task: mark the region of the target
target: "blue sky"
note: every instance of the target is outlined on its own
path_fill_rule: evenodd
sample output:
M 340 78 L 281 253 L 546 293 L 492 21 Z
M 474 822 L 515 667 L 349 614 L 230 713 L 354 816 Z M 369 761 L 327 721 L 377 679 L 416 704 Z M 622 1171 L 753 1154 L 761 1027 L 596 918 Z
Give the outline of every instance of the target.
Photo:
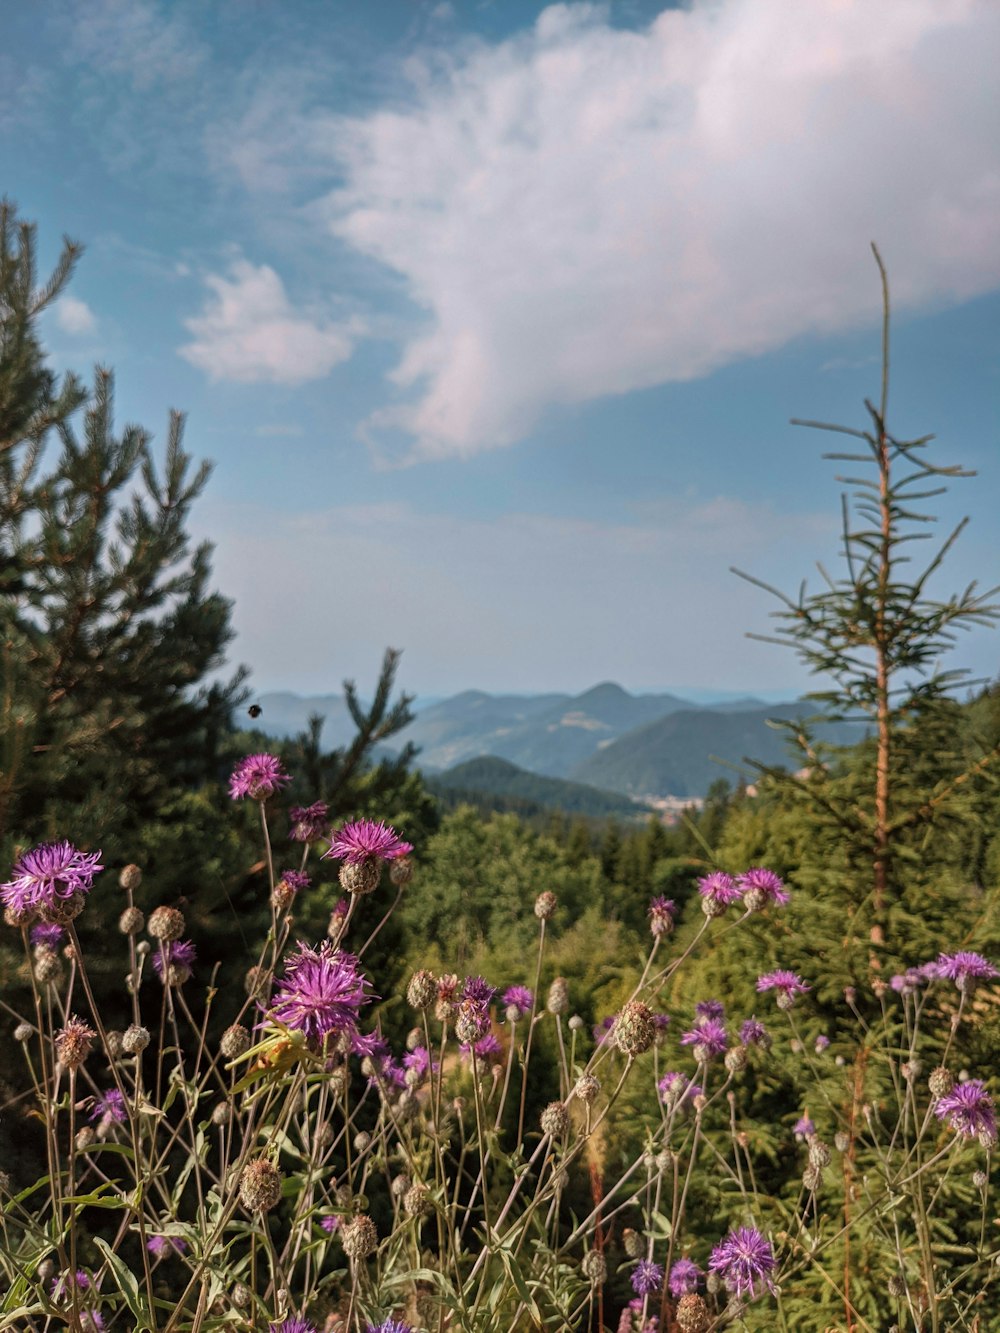
M 57 0 L 8 13 L 0 62 L 0 188 L 38 225 L 42 262 L 52 262 L 64 231 L 87 246 L 69 293 L 46 317 L 45 337 L 56 366 L 115 368 L 119 420 L 138 420 L 162 437 L 169 407 L 188 412 L 187 448 L 217 465 L 193 527 L 216 543 L 216 584 L 235 601 L 235 659 L 248 663 L 257 690 L 334 691 L 346 675 L 368 683 L 387 643 L 405 649 L 400 683 L 427 696 L 462 690 L 577 690 L 608 677 L 635 689 L 666 687 L 792 692 L 809 684 L 792 654 L 744 638 L 768 629 L 769 600 L 727 572 L 735 564 L 789 590 L 837 554 L 839 500 L 829 438 L 788 425 L 794 415 L 865 425 L 863 399 L 878 393 L 879 285 L 868 242 L 876 239 L 889 267 L 896 305 L 890 423 L 899 435 L 937 433 L 939 459 L 978 471 L 938 505 L 943 520 L 973 518 L 938 590 L 1000 582 L 998 425 L 1000 326 L 1000 10 L 988 0 L 700 0 L 676 10 L 649 3 L 573 4 L 220 0 L 216 4 Z M 953 663 L 995 677 L 999 641 L 986 630 L 964 638 Z

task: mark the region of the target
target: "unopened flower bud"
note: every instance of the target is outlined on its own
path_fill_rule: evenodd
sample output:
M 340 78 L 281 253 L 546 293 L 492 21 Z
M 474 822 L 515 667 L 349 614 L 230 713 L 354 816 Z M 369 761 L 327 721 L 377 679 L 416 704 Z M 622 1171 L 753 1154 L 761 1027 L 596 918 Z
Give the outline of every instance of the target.
M 125 1031 L 122 1037 L 122 1050 L 126 1053 L 132 1055 L 140 1054 L 150 1043 L 150 1033 L 146 1028 L 132 1023 Z
M 650 1009 L 641 1001 L 631 1001 L 625 1005 L 616 1019 L 612 1032 L 612 1038 L 617 1048 L 624 1054 L 631 1057 L 644 1053 L 652 1047 L 656 1034 L 656 1028 Z
M 362 1260 L 375 1252 L 378 1245 L 378 1236 L 376 1228 L 371 1218 L 364 1214 L 359 1214 L 344 1226 L 341 1231 L 341 1240 L 345 1252 L 352 1261 Z
M 622 1235 L 622 1243 L 626 1256 L 631 1259 L 637 1259 L 643 1256 L 646 1248 L 644 1238 L 632 1228 L 625 1228 Z
M 834 1137 L 834 1144 L 839 1152 L 844 1153 L 848 1151 L 850 1144 L 850 1137 L 845 1131 L 838 1131 Z
M 367 1131 L 361 1131 L 354 1137 L 353 1144 L 356 1153 L 360 1155 L 364 1154 L 370 1146 L 372 1141 L 372 1135 Z
M 246 1053 L 251 1043 L 250 1035 L 247 1029 L 239 1023 L 231 1025 L 224 1031 L 220 1040 L 220 1052 L 225 1059 L 235 1059 Z
M 593 1285 L 598 1286 L 605 1282 L 607 1277 L 607 1264 L 604 1256 L 599 1250 L 590 1250 L 585 1254 L 581 1263 L 581 1268 L 584 1275 Z
M 548 1011 L 554 1015 L 559 1015 L 565 1013 L 569 1006 L 568 985 L 564 977 L 556 977 L 551 984 L 548 993 L 546 1006 Z
M 817 1168 L 822 1169 L 828 1166 L 831 1160 L 831 1153 L 828 1145 L 817 1138 L 812 1138 L 809 1144 L 808 1157 L 810 1164 Z
M 145 924 L 145 918 L 143 913 L 138 907 L 129 906 L 120 913 L 118 926 L 121 933 L 131 936 L 142 930 Z
M 892 1274 L 887 1281 L 887 1291 L 889 1296 L 894 1299 L 901 1299 L 905 1297 L 906 1293 L 906 1284 L 904 1279 L 898 1274 Z
M 579 1015 L 574 1014 L 568 1021 L 568 1026 L 571 1032 L 578 1032 L 583 1030 L 586 1026 L 583 1018 Z
M 142 878 L 142 870 L 137 864 L 128 864 L 120 871 L 118 881 L 121 888 L 127 892 L 133 892 L 141 886 Z
M 563 1138 L 569 1126 L 569 1117 L 566 1105 L 560 1101 L 551 1101 L 541 1113 L 540 1122 L 543 1133 L 555 1138 Z
M 83 1126 L 77 1132 L 75 1136 L 75 1147 L 78 1152 L 86 1152 L 96 1139 L 95 1131 L 89 1126 Z
M 421 1218 L 427 1215 L 432 1211 L 433 1205 L 429 1190 L 420 1182 L 412 1184 L 403 1197 L 403 1210 L 409 1217 Z
M 63 975 L 63 967 L 62 962 L 57 953 L 49 948 L 36 950 L 33 970 L 34 976 L 39 985 L 55 984 L 59 982 Z
M 550 891 L 544 891 L 535 899 L 534 913 L 540 921 L 547 922 L 552 918 L 557 906 L 557 900 L 555 894 Z
M 437 994 L 437 982 L 432 972 L 426 969 L 421 969 L 413 974 L 407 988 L 407 999 L 410 1006 L 420 1011 L 426 1011 L 433 1003 Z
M 712 1322 L 708 1309 L 702 1297 L 696 1293 L 687 1293 L 680 1298 L 675 1313 L 675 1321 L 681 1333 L 706 1333 Z
M 401 1198 L 408 1190 L 412 1182 L 409 1176 L 405 1173 L 401 1173 L 392 1178 L 390 1185 L 390 1193 L 397 1198 Z
M 231 1294 L 231 1298 L 233 1305 L 240 1309 L 246 1308 L 250 1305 L 251 1299 L 251 1293 L 248 1287 L 242 1283 L 237 1283 L 234 1287 Z
M 15 1027 L 13 1033 L 15 1041 L 22 1043 L 28 1042 L 31 1038 L 35 1030 L 31 1024 L 27 1022 L 20 1022 Z
M 747 1065 L 747 1052 L 745 1047 L 740 1044 L 727 1050 L 724 1059 L 725 1068 L 729 1074 L 733 1075 L 743 1072 Z
M 591 1074 L 583 1074 L 577 1081 L 574 1087 L 574 1095 L 586 1105 L 592 1105 L 601 1091 L 601 1084 L 598 1078 Z
M 946 1066 L 939 1066 L 933 1070 L 928 1080 L 928 1086 L 932 1095 L 937 1098 L 947 1095 L 954 1088 L 954 1078 Z
M 822 1173 L 820 1169 L 813 1165 L 808 1165 L 803 1173 L 802 1182 L 804 1187 L 811 1192 L 815 1192 L 819 1187 L 822 1181 Z
M 342 861 L 339 872 L 339 881 L 345 892 L 363 896 L 372 893 L 380 883 L 382 862 L 376 858 L 369 857 L 357 862 Z
M 185 919 L 183 915 L 178 909 L 165 906 L 159 906 L 151 914 L 147 923 L 147 933 L 153 938 L 165 943 L 176 941 L 184 934 L 185 926 Z
M 390 881 L 394 887 L 400 888 L 404 887 L 411 881 L 413 873 L 413 861 L 408 855 L 392 859 L 389 865 L 389 873 Z
M 219 1102 L 213 1108 L 211 1114 L 211 1122 L 217 1127 L 223 1127 L 230 1123 L 232 1113 L 230 1105 L 224 1102 Z

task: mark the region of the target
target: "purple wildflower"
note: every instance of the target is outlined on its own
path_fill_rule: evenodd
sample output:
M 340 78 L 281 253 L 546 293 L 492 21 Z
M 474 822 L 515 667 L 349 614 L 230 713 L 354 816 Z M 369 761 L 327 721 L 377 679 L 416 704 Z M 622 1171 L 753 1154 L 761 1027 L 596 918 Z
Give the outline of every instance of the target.
M 32 926 L 30 933 L 30 941 L 36 948 L 40 947 L 55 951 L 60 945 L 65 937 L 65 932 L 60 925 L 53 923 L 42 923 Z
M 685 1257 L 676 1261 L 669 1272 L 668 1286 L 671 1296 L 678 1300 L 683 1295 L 696 1292 L 703 1274 L 702 1270 L 691 1260 Z
M 79 1292 L 90 1290 L 93 1285 L 89 1276 L 85 1270 L 77 1269 L 75 1275 L 75 1280 L 70 1274 L 61 1274 L 53 1279 L 50 1290 L 54 1300 L 59 1300 L 71 1294 L 73 1287 Z
M 11 880 L 0 886 L 0 898 L 5 906 L 19 913 L 33 914 L 44 908 L 56 908 L 78 894 L 86 894 L 91 890 L 94 877 L 103 869 L 100 859 L 101 853 L 83 853 L 67 841 L 40 844 L 19 858 L 14 864 Z
M 471 1003 L 484 1010 L 490 1005 L 496 993 L 496 989 L 479 976 L 465 977 L 461 992 L 461 999 Z
M 293 893 L 302 892 L 310 886 L 312 878 L 304 873 L 294 870 L 284 870 L 280 876 L 280 882 L 284 883 Z
M 614 1026 L 615 1020 L 615 1016 L 612 1015 L 605 1018 L 593 1027 L 592 1031 L 595 1042 L 599 1045 L 603 1045 L 609 1037 Z
M 153 1235 L 147 1242 L 147 1250 L 155 1256 L 160 1257 L 166 1254 L 171 1253 L 184 1254 L 188 1248 L 187 1242 L 179 1237 L 159 1235 Z
M 373 1325 L 369 1324 L 366 1329 L 366 1333 L 412 1333 L 411 1327 L 403 1322 L 392 1318 L 388 1318 L 378 1325 Z
M 284 1319 L 280 1323 L 272 1322 L 269 1326 L 269 1333 L 317 1333 L 315 1326 L 302 1318 L 293 1316 Z
M 153 967 L 160 979 L 167 984 L 181 984 L 191 978 L 192 965 L 196 957 L 195 947 L 191 941 L 176 940 L 164 945 L 153 957 Z
M 631 1275 L 631 1285 L 638 1296 L 646 1296 L 660 1289 L 663 1281 L 664 1271 L 662 1266 L 648 1259 L 640 1259 Z
M 941 969 L 940 964 L 936 961 L 929 961 L 920 965 L 917 970 L 925 980 L 929 982 L 940 978 L 941 974 Z
M 403 856 L 413 850 L 412 845 L 400 839 L 393 828 L 382 822 L 363 819 L 345 825 L 333 835 L 330 846 L 322 857 L 343 860 L 350 864 L 356 864 L 375 859 L 387 861 Z
M 653 936 L 658 937 L 669 934 L 673 931 L 676 912 L 676 904 L 662 895 L 651 900 L 648 912 L 650 920 L 650 929 Z
M 979 980 L 988 980 L 1000 976 L 1000 972 L 986 959 L 977 953 L 966 951 L 960 951 L 952 955 L 940 954 L 937 961 L 938 975 L 945 979 L 953 981 L 961 992 L 971 992 Z
M 695 1058 L 701 1063 L 723 1053 L 726 1049 L 728 1039 L 724 1024 L 717 1019 L 708 1018 L 700 1021 L 689 1031 L 683 1034 L 680 1039 L 682 1045 L 692 1046 Z
M 502 1002 L 507 1010 L 517 1010 L 516 1015 L 507 1014 L 514 1021 L 531 1013 L 534 1000 L 533 993 L 529 988 L 519 985 L 515 985 L 507 988 L 502 997 Z
M 326 803 L 320 801 L 306 807 L 294 807 L 288 812 L 291 826 L 289 835 L 290 840 L 311 844 L 325 837 L 329 828 L 328 807 Z
M 732 1231 L 713 1249 L 708 1266 L 723 1279 L 727 1287 L 741 1297 L 748 1293 L 752 1297 L 756 1296 L 755 1283 L 761 1281 L 769 1290 L 774 1291 L 774 1284 L 770 1276 L 776 1264 L 770 1244 L 755 1227 L 741 1227 Z
M 725 1011 L 723 1002 L 715 999 L 705 1000 L 695 1005 L 695 1014 L 698 1019 L 710 1019 L 723 1020 Z
M 354 1033 L 351 1038 L 351 1051 L 362 1058 L 383 1059 L 390 1055 L 391 1049 L 388 1042 L 378 1030 L 367 1034 Z
M 122 1092 L 115 1087 L 92 1099 L 92 1108 L 89 1115 L 90 1122 L 97 1122 L 106 1116 L 117 1123 L 123 1123 L 127 1118 L 124 1098 Z
M 368 981 L 359 971 L 358 960 L 352 955 L 337 950 L 330 940 L 326 940 L 313 950 L 300 941 L 297 953 L 286 961 L 284 978 L 279 984 L 272 999 L 270 1012 L 275 1020 L 287 1027 L 304 1033 L 309 1044 L 320 1046 L 329 1035 L 346 1033 L 353 1038 L 357 1035 L 356 1023 L 361 1006 L 370 1002 L 372 994 Z
M 939 1119 L 947 1119 L 951 1128 L 968 1137 L 978 1136 L 983 1146 L 994 1146 L 997 1140 L 997 1126 L 996 1115 L 991 1095 L 987 1092 L 983 1080 L 971 1080 L 956 1085 L 951 1091 L 938 1099 L 935 1108 L 935 1113 Z
M 824 1034 L 818 1034 L 815 1040 L 815 1050 L 817 1054 L 821 1053 L 827 1049 L 830 1045 L 830 1038 Z
M 489 1032 L 474 1043 L 474 1047 L 467 1043 L 461 1045 L 460 1049 L 466 1057 L 470 1057 L 474 1048 L 476 1056 L 483 1059 L 502 1053 L 502 1045 L 495 1034 Z
M 702 906 L 707 915 L 720 915 L 727 907 L 741 898 L 742 892 L 731 875 L 718 870 L 698 880 L 698 888 L 703 901 Z
M 777 991 L 776 1004 L 781 1009 L 786 1010 L 791 1008 L 797 995 L 807 992 L 812 988 L 794 973 L 784 968 L 757 977 L 756 990 L 762 993 L 772 989 Z
M 764 1025 L 755 1017 L 751 1017 L 743 1022 L 740 1028 L 740 1043 L 745 1046 L 758 1046 L 768 1048 L 771 1043 L 771 1039 Z
M 341 1227 L 341 1217 L 337 1214 L 326 1214 L 320 1218 L 320 1227 L 330 1235 Z
M 816 1129 L 814 1122 L 807 1115 L 803 1115 L 793 1126 L 793 1133 L 798 1140 L 808 1139 L 815 1135 Z
M 291 781 L 290 776 L 284 771 L 280 757 L 267 754 L 248 755 L 238 763 L 230 778 L 229 793 L 233 800 L 249 798 L 258 801 L 265 800 Z
M 685 1074 L 675 1071 L 668 1071 L 658 1082 L 657 1087 L 661 1102 L 669 1107 L 684 1101 L 690 1102 L 703 1093 L 702 1087 L 696 1084 Z
M 892 975 L 889 983 L 892 990 L 901 995 L 912 995 L 928 980 L 919 968 L 907 968 L 905 973 Z
M 81 1333 L 105 1333 L 106 1326 L 102 1315 L 97 1311 L 81 1311 Z
M 743 892 L 745 906 L 751 911 L 760 910 L 769 904 L 784 905 L 789 902 L 790 896 L 779 876 L 770 870 L 762 867 L 753 867 L 740 876 L 737 887 Z

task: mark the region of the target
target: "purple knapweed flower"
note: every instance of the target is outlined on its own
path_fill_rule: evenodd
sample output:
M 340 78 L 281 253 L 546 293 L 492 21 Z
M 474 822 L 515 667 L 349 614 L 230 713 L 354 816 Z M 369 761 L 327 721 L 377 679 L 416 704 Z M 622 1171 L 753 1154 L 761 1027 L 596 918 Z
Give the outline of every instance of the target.
M 971 1080 L 955 1085 L 952 1091 L 940 1097 L 935 1106 L 935 1113 L 939 1119 L 947 1119 L 951 1128 L 968 1137 L 977 1137 L 984 1146 L 995 1146 L 997 1139 L 997 1126 L 996 1115 L 991 1095 L 987 1092 L 983 1080 Z
M 187 1252 L 188 1246 L 186 1241 L 179 1237 L 159 1235 L 154 1235 L 149 1238 L 146 1245 L 147 1250 L 156 1257 L 160 1257 L 168 1253 L 182 1254 Z
M 75 1275 L 75 1282 L 69 1274 L 58 1275 L 53 1279 L 50 1290 L 54 1300 L 58 1300 L 70 1294 L 75 1285 L 76 1291 L 88 1291 L 92 1285 L 89 1275 L 83 1269 L 77 1269 Z
M 674 1106 L 682 1101 L 690 1102 L 703 1094 L 703 1088 L 695 1083 L 687 1075 L 677 1071 L 667 1071 L 659 1081 L 657 1085 L 659 1096 L 662 1103 L 668 1106 Z
M 755 1227 L 741 1227 L 732 1231 L 713 1249 L 708 1267 L 721 1277 L 729 1289 L 741 1297 L 748 1294 L 753 1298 L 756 1294 L 755 1284 L 761 1281 L 769 1290 L 774 1291 L 774 1284 L 770 1276 L 776 1264 L 770 1244 Z
M 282 872 L 279 878 L 280 882 L 285 884 L 294 893 L 298 893 L 303 891 L 309 887 L 311 883 L 311 878 L 305 873 L 290 869 Z
M 280 757 L 268 754 L 254 754 L 245 757 L 236 766 L 229 781 L 229 794 L 233 800 L 249 798 L 258 801 L 265 800 L 291 781 L 291 777 L 285 772 Z
M 469 1059 L 474 1049 L 476 1057 L 485 1059 L 502 1053 L 502 1046 L 496 1035 L 491 1032 L 485 1035 L 475 1042 L 473 1046 L 467 1043 L 461 1044 L 460 1048 L 464 1056 Z
M 0 900 L 15 913 L 29 915 L 46 908 L 57 909 L 75 896 L 86 894 L 91 890 L 94 877 L 103 869 L 100 859 L 102 853 L 82 853 L 68 841 L 42 843 L 20 857 L 13 866 L 11 879 L 0 887 Z
M 830 1045 L 830 1038 L 824 1034 L 818 1034 L 815 1040 L 815 1050 L 817 1054 L 821 1053 L 827 1049 Z
M 315 1326 L 303 1318 L 293 1316 L 284 1319 L 280 1323 L 272 1322 L 269 1326 L 269 1333 L 317 1333 Z
M 756 1017 L 745 1019 L 740 1028 L 740 1043 L 745 1046 L 758 1046 L 766 1049 L 771 1045 L 771 1039 L 763 1023 L 756 1019 Z
M 412 845 L 400 839 L 393 828 L 381 822 L 364 819 L 347 823 L 333 835 L 330 847 L 323 855 L 324 859 L 340 859 L 352 865 L 375 859 L 389 861 L 405 855 L 414 849 Z
M 592 1031 L 593 1037 L 597 1045 L 603 1045 L 608 1039 L 613 1029 L 616 1019 L 614 1015 L 603 1018 L 598 1024 L 594 1025 Z
M 917 970 L 925 980 L 929 982 L 940 978 L 941 974 L 941 969 L 939 964 L 936 960 L 932 960 L 920 965 Z
M 121 1091 L 116 1087 L 108 1090 L 104 1093 L 91 1099 L 92 1107 L 89 1116 L 90 1122 L 97 1122 L 106 1116 L 117 1123 L 123 1123 L 127 1118 L 124 1098 Z
M 81 1333 L 105 1333 L 106 1325 L 103 1317 L 98 1311 L 93 1310 L 89 1311 L 81 1311 L 80 1320 Z
M 659 1290 L 662 1285 L 664 1273 L 663 1266 L 647 1259 L 640 1259 L 631 1276 L 631 1284 L 637 1295 L 644 1296 Z
M 411 1326 L 399 1320 L 393 1318 L 389 1318 L 377 1325 L 367 1325 L 366 1333 L 412 1333 Z
M 672 933 L 675 924 L 676 908 L 675 902 L 661 895 L 652 899 L 648 909 L 648 915 L 650 919 L 650 931 L 655 938 Z
M 37 948 L 43 948 L 55 951 L 61 945 L 66 933 L 60 925 L 53 923 L 39 923 L 32 927 L 30 933 L 31 944 Z
M 327 939 L 315 950 L 299 941 L 297 953 L 286 961 L 284 978 L 279 983 L 271 1002 L 270 1013 L 275 1020 L 288 1028 L 302 1032 L 311 1046 L 320 1047 L 329 1035 L 347 1034 L 356 1038 L 359 1009 L 373 998 L 369 983 L 359 970 L 358 960 L 352 955 L 340 951 Z
M 770 870 L 762 867 L 753 867 L 739 877 L 738 886 L 742 893 L 745 907 L 752 911 L 757 911 L 770 904 L 784 905 L 789 902 L 790 896 L 779 876 Z
M 167 984 L 182 984 L 189 979 L 192 973 L 192 965 L 196 958 L 196 949 L 191 941 L 176 940 L 161 945 L 160 949 L 153 957 L 153 967 L 159 978 Z
M 526 1016 L 531 1012 L 534 1000 L 532 991 L 525 986 L 515 985 L 507 988 L 502 995 L 502 1002 L 507 1011 L 507 1016 L 510 1021 L 515 1021 Z M 516 1014 L 510 1012 L 516 1009 Z
M 911 995 L 917 992 L 921 986 L 925 985 L 928 979 L 919 968 L 911 967 L 901 974 L 896 974 L 892 976 L 889 983 L 892 990 L 900 995 Z
M 320 1227 L 330 1235 L 340 1228 L 342 1220 L 339 1214 L 324 1214 L 320 1220 Z
M 706 915 L 712 916 L 721 915 L 727 907 L 741 899 L 742 892 L 731 875 L 721 871 L 716 871 L 698 880 L 698 889 L 702 899 L 702 908 Z
M 950 955 L 941 953 L 937 961 L 938 974 L 941 978 L 953 981 L 958 989 L 963 992 L 971 992 L 979 980 L 989 980 L 1000 976 L 1000 972 L 986 959 L 977 953 L 966 951 L 961 951 Z
M 438 1062 L 432 1062 L 428 1050 L 423 1046 L 417 1046 L 412 1051 L 408 1051 L 403 1057 L 403 1065 L 408 1071 L 412 1071 L 417 1080 L 421 1080 L 433 1069 L 435 1073 L 439 1067 Z
M 712 999 L 698 1002 L 695 1007 L 695 1014 L 697 1019 L 711 1019 L 722 1020 L 724 1017 L 725 1010 L 722 1002 L 716 999 Z
M 290 826 L 289 839 L 295 841 L 310 844 L 318 841 L 325 837 L 329 829 L 328 805 L 320 800 L 306 807 L 292 807 L 289 813 Z
M 496 988 L 491 985 L 480 976 L 465 977 L 461 992 L 461 1000 L 470 1002 L 484 1011 L 490 1005 L 496 993 Z
M 695 1058 L 701 1063 L 723 1053 L 726 1049 L 728 1039 L 724 1024 L 717 1019 L 702 1019 L 689 1031 L 683 1034 L 680 1039 L 681 1044 L 692 1046 Z
M 700 1282 L 704 1275 L 702 1269 L 687 1257 L 677 1260 L 671 1268 L 668 1280 L 668 1288 L 672 1297 L 677 1300 L 683 1295 L 696 1292 Z
M 807 992 L 812 988 L 794 973 L 785 969 L 779 969 L 770 973 L 759 976 L 756 985 L 757 992 L 777 990 L 776 1003 L 780 1009 L 787 1010 L 793 1006 L 796 996 Z
M 816 1128 L 814 1122 L 807 1115 L 803 1115 L 793 1126 L 793 1133 L 799 1141 L 810 1138 L 814 1136 L 816 1132 Z
M 362 1058 L 384 1059 L 391 1054 L 391 1047 L 379 1030 L 366 1034 L 354 1033 L 351 1038 L 351 1051 Z

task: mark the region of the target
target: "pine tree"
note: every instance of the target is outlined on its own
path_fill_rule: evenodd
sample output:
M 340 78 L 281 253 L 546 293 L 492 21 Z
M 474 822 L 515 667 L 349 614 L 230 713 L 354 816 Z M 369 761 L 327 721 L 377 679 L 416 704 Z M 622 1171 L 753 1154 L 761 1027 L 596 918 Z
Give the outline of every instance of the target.
M 72 374 L 57 384 L 37 334 L 38 315 L 63 291 L 81 251 L 67 239 L 52 277 L 40 288 L 36 280 L 35 231 L 7 201 L 0 205 L 0 555 L 0 707 L 2 711 L 0 830 L 22 843 L 67 836 L 81 844 L 102 845 L 106 855 L 127 854 L 126 836 L 171 793 L 215 775 L 232 708 L 241 698 L 242 670 L 226 684 L 205 682 L 221 665 L 231 636 L 230 603 L 209 588 L 211 546 L 192 547 L 185 531 L 191 507 L 209 478 L 210 464 L 195 468 L 182 447 L 183 417 L 172 412 L 161 464 L 155 460 L 149 433 L 135 424 L 114 430 L 112 372 L 98 367 L 89 395 Z

